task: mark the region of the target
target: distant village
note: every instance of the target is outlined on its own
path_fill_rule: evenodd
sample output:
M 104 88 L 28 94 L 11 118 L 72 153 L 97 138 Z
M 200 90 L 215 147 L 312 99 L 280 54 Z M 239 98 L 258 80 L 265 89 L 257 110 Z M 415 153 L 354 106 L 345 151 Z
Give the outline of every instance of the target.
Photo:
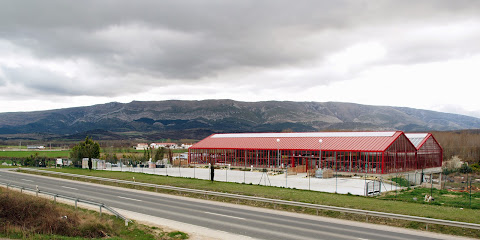
M 150 143 L 152 144 L 144 143 L 138 143 L 135 147 L 136 150 L 146 150 L 150 148 L 155 149 L 161 148 L 178 149 L 188 149 L 193 145 L 187 144 L 181 144 L 179 145 L 175 143 Z

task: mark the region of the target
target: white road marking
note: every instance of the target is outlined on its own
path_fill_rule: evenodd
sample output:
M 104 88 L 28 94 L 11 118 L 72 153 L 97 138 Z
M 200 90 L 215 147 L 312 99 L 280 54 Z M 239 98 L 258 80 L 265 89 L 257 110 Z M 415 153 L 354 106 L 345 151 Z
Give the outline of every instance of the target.
M 117 197 L 124 199 L 136 201 L 142 202 L 142 200 L 135 199 L 126 197 L 118 196 Z
M 63 188 L 74 190 L 78 190 L 79 189 L 75 188 L 64 186 L 60 186 Z
M 358 238 L 358 240 L 367 240 L 369 239 L 362 238 Z
M 233 218 L 235 219 L 246 220 L 245 218 L 237 217 L 226 215 L 216 213 L 208 212 L 204 212 L 204 213 L 220 216 Z
M 35 182 L 33 180 L 23 179 L 21 179 L 21 180 L 29 182 Z

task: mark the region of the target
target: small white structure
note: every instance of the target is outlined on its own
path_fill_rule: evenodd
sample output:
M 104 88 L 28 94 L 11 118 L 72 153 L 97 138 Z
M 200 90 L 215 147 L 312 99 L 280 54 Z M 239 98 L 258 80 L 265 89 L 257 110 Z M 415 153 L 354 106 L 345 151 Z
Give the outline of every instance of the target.
M 147 143 L 138 143 L 136 147 L 134 148 L 137 150 L 147 150 L 149 146 L 148 145 Z
M 178 155 L 173 157 L 173 160 L 178 160 L 176 159 L 184 160 L 188 159 L 188 153 L 182 153 Z
M 177 144 L 175 143 L 152 143 L 151 142 L 150 147 L 153 148 L 157 149 L 162 147 L 166 148 L 175 149 L 177 148 Z
M 45 147 L 41 145 L 27 145 L 27 149 L 45 149 Z
M 92 159 L 92 169 L 102 169 L 100 170 L 106 169 L 106 164 L 105 160 L 96 159 Z M 86 169 L 90 168 L 88 166 L 88 158 L 83 158 L 82 161 L 82 168 Z
M 194 145 L 191 144 L 181 144 L 180 148 L 183 149 L 188 149 L 192 146 Z

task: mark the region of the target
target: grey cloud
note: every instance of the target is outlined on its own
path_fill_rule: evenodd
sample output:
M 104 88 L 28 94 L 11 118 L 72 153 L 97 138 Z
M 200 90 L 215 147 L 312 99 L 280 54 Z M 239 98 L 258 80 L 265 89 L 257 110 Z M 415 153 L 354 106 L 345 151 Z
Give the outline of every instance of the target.
M 126 91 L 124 84 L 119 84 L 120 81 L 99 78 L 92 76 L 92 78 L 84 79 L 77 77 L 69 77 L 64 74 L 59 73 L 45 69 L 32 67 L 23 67 L 21 68 L 3 68 L 3 72 L 5 77 L 3 81 L 8 83 L 18 89 L 25 92 L 14 91 L 16 92 L 4 92 L 4 95 L 32 94 L 32 97 L 39 96 L 79 96 L 83 95 L 96 96 L 115 96 L 130 91 L 146 90 L 148 86 L 129 84 Z
M 117 83 L 126 85 L 151 84 L 153 78 L 156 84 L 168 83 L 166 79 L 198 80 L 202 78 L 216 76 L 224 71 L 240 68 L 278 68 L 288 66 L 300 66 L 319 59 L 344 48 L 363 38 L 376 38 L 375 34 L 365 36 L 364 28 L 377 27 L 381 33 L 389 30 L 390 25 L 414 27 L 418 23 L 439 19 L 443 21 L 458 20 L 458 16 L 476 18 L 480 15 L 480 1 L 474 1 L 374 1 L 303 1 L 299 2 L 285 1 L 126 1 L 3 1 L 0 5 L 0 37 L 29 49 L 40 59 L 85 59 L 108 73 L 107 77 L 117 78 Z M 429 41 L 421 42 L 417 40 L 400 44 L 391 39 L 382 39 L 389 48 L 389 58 L 403 62 L 428 61 L 440 57 L 446 58 L 478 50 L 477 44 L 467 44 L 452 52 L 452 42 L 426 45 Z M 42 85 L 38 88 L 48 92 L 60 91 L 70 94 L 90 94 L 68 86 Z M 138 78 L 135 84 L 122 80 L 126 75 L 132 73 L 148 78 Z M 147 30 L 138 32 L 138 36 L 128 36 L 128 32 L 136 27 Z M 62 76 L 50 77 L 61 82 Z M 33 76 L 10 76 L 25 79 Z M 117 27 L 117 39 L 115 32 L 107 33 Z M 48 79 L 36 75 L 37 79 Z
M 47 94 L 64 95 L 81 95 L 85 93 L 83 88 L 79 86 L 82 83 L 77 83 L 65 81 L 65 76 L 60 75 L 49 71 L 39 69 L 27 68 L 4 68 L 3 70 L 7 80 L 12 84 L 18 87 L 29 90 L 33 93 L 43 95 Z

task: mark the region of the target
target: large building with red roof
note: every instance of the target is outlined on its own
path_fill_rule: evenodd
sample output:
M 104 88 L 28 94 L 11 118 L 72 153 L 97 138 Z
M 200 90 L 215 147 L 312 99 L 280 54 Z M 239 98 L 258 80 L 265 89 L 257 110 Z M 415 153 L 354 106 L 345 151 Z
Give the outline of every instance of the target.
M 390 132 L 318 132 L 296 133 L 248 133 L 214 134 L 193 145 L 189 150 L 189 163 L 194 164 L 230 164 L 230 166 L 264 168 L 290 168 L 297 172 L 304 172 L 317 169 L 331 169 L 338 172 L 384 174 L 411 171 L 427 167 L 440 167 L 442 162 L 442 154 L 441 147 L 431 134 L 417 135 L 413 137 L 419 138 L 424 137 L 422 144 L 415 145 L 402 131 L 392 131 Z M 422 149 L 422 145 L 426 152 L 418 155 L 426 157 L 420 164 L 417 155 Z

